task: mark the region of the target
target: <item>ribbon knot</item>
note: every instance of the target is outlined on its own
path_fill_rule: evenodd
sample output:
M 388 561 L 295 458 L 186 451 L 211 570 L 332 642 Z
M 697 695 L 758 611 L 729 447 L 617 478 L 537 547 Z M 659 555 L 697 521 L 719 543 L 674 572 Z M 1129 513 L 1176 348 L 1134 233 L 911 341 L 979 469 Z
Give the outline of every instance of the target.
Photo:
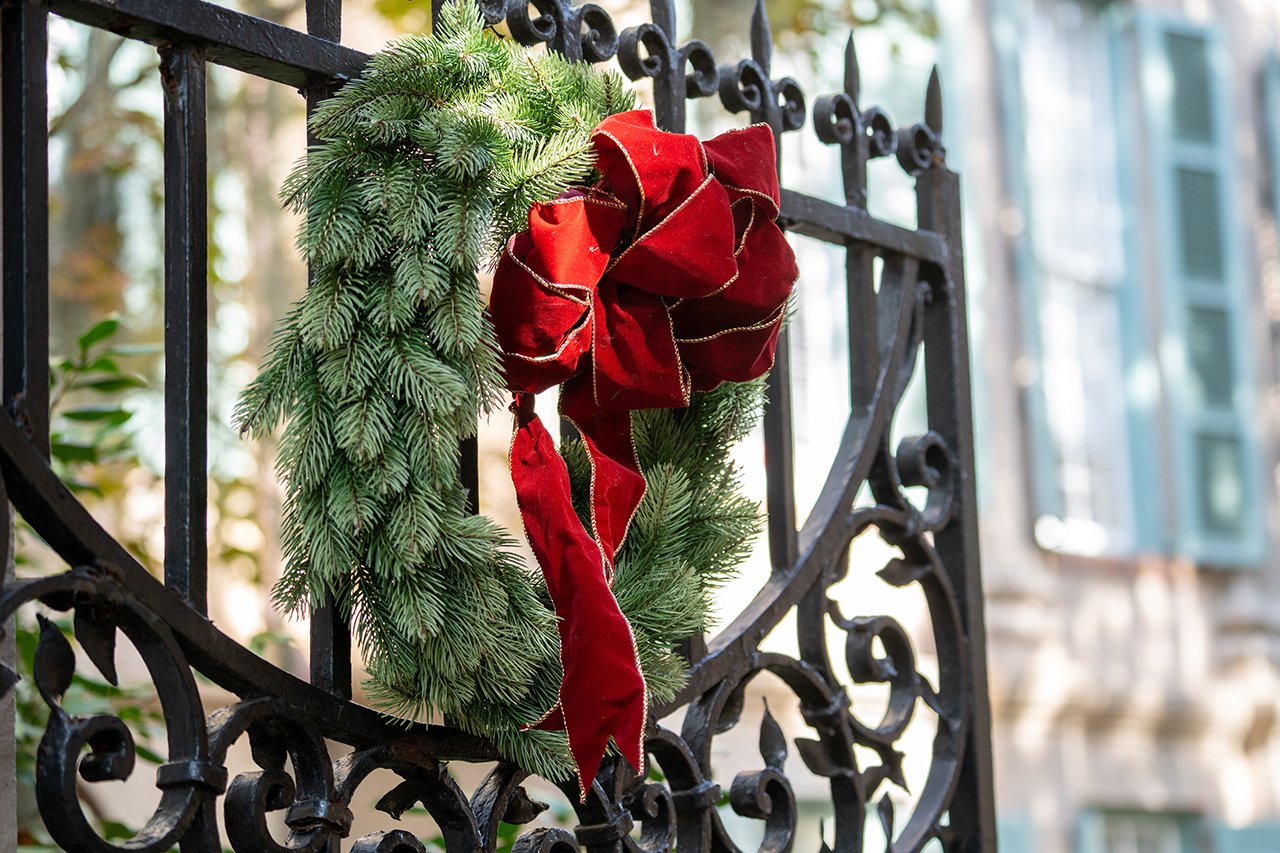
M 559 704 L 538 726 L 566 729 L 584 794 L 594 777 L 611 736 L 635 769 L 642 766 L 647 697 L 631 628 L 611 592 L 614 558 L 646 487 L 632 442 L 631 410 L 688 406 L 692 392 L 759 377 L 770 369 L 786 305 L 798 273 L 794 255 L 776 222 L 780 201 L 773 134 L 764 124 L 729 132 L 704 143 L 692 136 L 659 131 L 648 111 L 631 111 L 607 118 L 591 135 L 601 181 L 531 208 L 528 230 L 512 238 L 497 267 L 490 305 L 509 389 L 516 393 L 511 469 L 526 534 L 545 578 L 559 619 L 563 676 Z M 591 463 L 590 533 L 573 510 L 567 469 L 527 396 L 561 384 L 560 412 L 581 434 Z

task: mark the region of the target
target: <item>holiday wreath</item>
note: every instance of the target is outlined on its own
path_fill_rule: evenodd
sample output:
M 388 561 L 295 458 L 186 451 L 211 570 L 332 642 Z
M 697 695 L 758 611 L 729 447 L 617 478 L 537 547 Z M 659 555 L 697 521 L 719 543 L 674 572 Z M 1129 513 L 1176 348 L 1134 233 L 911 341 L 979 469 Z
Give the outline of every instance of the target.
M 445 4 L 435 35 L 404 38 L 373 58 L 367 69 L 315 112 L 310 127 L 320 141 L 285 183 L 283 200 L 305 216 L 298 242 L 314 273 L 306 294 L 280 323 L 261 373 L 241 398 L 236 420 L 243 431 L 262 436 L 286 421 L 277 461 L 288 492 L 282 521 L 286 569 L 273 594 L 284 610 L 304 613 L 332 595 L 351 622 L 369 671 L 371 696 L 393 714 L 441 714 L 533 772 L 589 785 L 611 737 L 624 757 L 640 767 L 647 705 L 673 697 L 686 673 L 674 645 L 706 626 L 711 592 L 740 564 L 760 526 L 759 508 L 742 494 L 729 450 L 754 424 L 796 271 L 794 257 L 776 224 L 779 197 L 772 135 L 761 125 L 708 140 L 659 131 L 618 77 L 523 48 L 488 31 L 471 3 Z M 471 515 L 459 477 L 458 442 L 474 432 L 478 416 L 502 407 L 506 389 L 514 393 L 511 468 L 525 533 L 542 572 L 525 568 L 508 533 L 483 516 Z M 557 449 L 533 409 L 533 394 L 562 384 L 560 412 L 579 432 Z M 497 259 L 489 307 L 482 302 L 476 271 Z

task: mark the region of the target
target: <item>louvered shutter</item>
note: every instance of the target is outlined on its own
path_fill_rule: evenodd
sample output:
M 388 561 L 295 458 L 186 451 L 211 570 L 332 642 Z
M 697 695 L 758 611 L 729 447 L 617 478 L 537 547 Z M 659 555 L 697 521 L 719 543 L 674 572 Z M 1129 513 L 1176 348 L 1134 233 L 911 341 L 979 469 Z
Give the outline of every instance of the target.
M 1208 565 L 1244 565 L 1258 562 L 1263 555 L 1259 473 L 1262 467 L 1253 433 L 1254 396 L 1247 321 L 1250 292 L 1235 209 L 1239 184 L 1234 153 L 1230 99 L 1230 65 L 1217 31 L 1155 13 L 1139 14 L 1143 96 L 1145 100 L 1154 234 L 1158 251 L 1160 298 L 1163 305 L 1162 354 L 1171 421 L 1178 514 L 1178 550 Z

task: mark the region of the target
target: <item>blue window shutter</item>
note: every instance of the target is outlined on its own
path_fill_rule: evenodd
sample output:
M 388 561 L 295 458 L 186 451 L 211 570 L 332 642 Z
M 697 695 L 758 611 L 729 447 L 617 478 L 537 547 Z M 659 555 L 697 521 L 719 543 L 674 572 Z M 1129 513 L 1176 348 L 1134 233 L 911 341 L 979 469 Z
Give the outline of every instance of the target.
M 1259 564 L 1264 555 L 1261 468 L 1254 428 L 1255 399 L 1248 329 L 1250 290 L 1236 208 L 1239 188 L 1230 105 L 1230 64 L 1219 31 L 1153 11 L 1138 13 L 1142 96 L 1144 101 L 1162 313 L 1161 360 L 1167 392 L 1174 460 L 1178 550 L 1204 564 L 1238 566 Z
M 1029 816 L 1022 813 L 1014 814 L 1002 813 L 997 816 L 997 847 L 1000 853 L 1034 853 L 1037 848 L 1035 841 L 1036 834 L 1034 826 Z
M 1074 853 L 1108 853 L 1105 838 L 1105 817 L 1103 813 L 1095 809 L 1085 809 L 1076 820 Z
M 1234 828 L 1223 825 L 1214 826 L 1212 834 L 1213 842 L 1213 849 L 1217 853 L 1274 853 L 1280 849 L 1280 821 L 1273 820 L 1241 828 Z

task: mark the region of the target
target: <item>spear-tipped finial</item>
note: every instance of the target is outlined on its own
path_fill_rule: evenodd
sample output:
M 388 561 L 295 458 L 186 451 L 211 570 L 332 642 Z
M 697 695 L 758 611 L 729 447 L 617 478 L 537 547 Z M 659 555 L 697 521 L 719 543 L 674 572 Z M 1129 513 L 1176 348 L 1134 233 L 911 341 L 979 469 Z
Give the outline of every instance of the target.
M 771 28 L 766 7 L 765 0 L 756 0 L 752 19 L 751 36 L 752 56 L 767 76 L 771 71 L 772 38 Z
M 860 68 L 853 34 L 850 32 L 845 51 L 845 77 L 844 81 L 845 91 L 857 106 L 860 100 Z
M 941 136 L 943 129 L 943 111 L 941 85 L 938 67 L 934 65 L 930 77 L 927 90 L 925 108 L 925 123 L 936 136 Z
M 654 24 L 660 28 L 674 42 L 676 35 L 676 29 L 675 25 L 676 15 L 674 0 L 650 0 L 651 17 Z

